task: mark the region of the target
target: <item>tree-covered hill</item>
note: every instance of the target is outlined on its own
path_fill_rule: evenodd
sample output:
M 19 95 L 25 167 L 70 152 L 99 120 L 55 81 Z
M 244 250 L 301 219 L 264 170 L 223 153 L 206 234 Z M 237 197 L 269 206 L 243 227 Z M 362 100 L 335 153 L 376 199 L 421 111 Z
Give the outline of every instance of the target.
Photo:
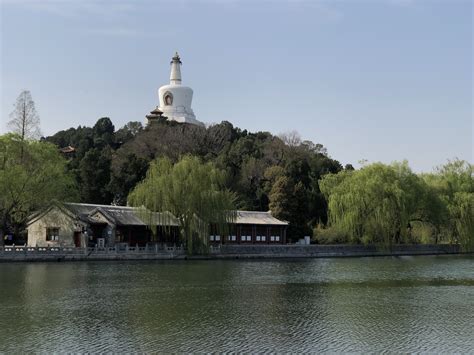
M 340 163 L 330 157 L 323 146 L 309 141 L 302 141 L 295 132 L 280 136 L 275 136 L 268 132 L 259 132 L 253 133 L 240 129 L 225 121 L 206 128 L 162 120 L 144 128 L 139 122 L 130 122 L 117 131 L 109 118 L 105 117 L 98 120 L 94 127 L 79 127 L 61 131 L 45 139 L 61 148 L 71 146 L 75 148 L 75 152 L 69 156 L 68 168 L 77 181 L 81 202 L 108 204 L 125 204 L 128 194 L 144 177 L 151 161 L 159 157 L 166 157 L 175 163 L 184 155 L 198 156 L 204 162 L 212 161 L 219 168 L 228 172 L 227 187 L 236 193 L 241 209 L 268 211 L 270 207 L 275 215 L 290 222 L 291 228 L 289 235 L 294 239 L 310 234 L 312 226 L 319 222 L 327 222 L 327 208 L 325 200 L 319 189 L 318 180 L 327 173 L 336 173 L 344 169 Z M 348 164 L 347 169 L 353 168 Z
M 131 122 L 116 131 L 110 119 L 105 117 L 98 120 L 94 127 L 78 127 L 59 132 L 45 140 L 55 144 L 60 148 L 70 146 L 76 148 L 73 154 L 68 153 L 67 172 L 75 178 L 81 202 L 108 204 L 126 204 L 127 198 L 136 185 L 143 180 L 152 161 L 164 157 L 175 163 L 185 156 L 197 156 L 202 163 L 212 162 L 217 169 L 227 172 L 226 187 L 236 194 L 239 209 L 272 211 L 273 215 L 290 222 L 288 234 L 290 240 L 296 240 L 315 231 L 315 241 L 322 243 L 382 243 L 388 245 L 400 243 L 440 242 L 461 243 L 466 250 L 472 249 L 474 244 L 474 182 L 472 165 L 456 159 L 431 174 L 414 174 L 405 162 L 388 165 L 380 163 L 369 164 L 356 172 L 349 163 L 344 169 L 339 162 L 330 158 L 324 146 L 303 140 L 294 132 L 278 136 L 265 132 L 252 133 L 235 127 L 227 121 L 207 128 L 162 120 L 146 127 L 137 122 Z
M 69 200 L 105 204 L 127 204 L 132 192 L 151 170 L 153 179 L 153 167 L 162 160 L 182 173 L 181 167 L 193 167 L 192 172 L 209 169 L 210 175 L 220 174 L 218 190 L 201 181 L 216 181 L 211 175 L 208 180 L 200 179 L 201 186 L 186 172 L 179 180 L 183 191 L 190 191 L 187 185 L 200 186 L 197 191 L 228 191 L 232 197 L 232 205 L 242 209 L 272 211 L 273 216 L 290 222 L 287 239 L 294 241 L 306 235 L 312 235 L 316 243 L 358 243 L 391 245 L 401 243 L 460 243 L 464 250 L 474 250 L 474 166 L 468 162 L 455 159 L 429 174 L 414 174 L 406 162 L 388 164 L 378 163 L 367 164 L 357 171 L 349 163 L 344 169 L 338 161 L 331 159 L 323 146 L 309 141 L 302 141 L 295 132 L 277 136 L 267 132 L 252 133 L 235 127 L 227 121 L 206 128 L 162 120 L 146 127 L 137 122 L 130 122 L 117 131 L 109 118 L 103 117 L 92 127 L 78 127 L 59 132 L 38 142 L 33 138 L 14 133 L 0 136 L 0 238 L 7 233 L 17 235 L 24 229 L 28 215 L 55 200 Z M 140 198 L 147 197 L 147 191 L 143 190 Z

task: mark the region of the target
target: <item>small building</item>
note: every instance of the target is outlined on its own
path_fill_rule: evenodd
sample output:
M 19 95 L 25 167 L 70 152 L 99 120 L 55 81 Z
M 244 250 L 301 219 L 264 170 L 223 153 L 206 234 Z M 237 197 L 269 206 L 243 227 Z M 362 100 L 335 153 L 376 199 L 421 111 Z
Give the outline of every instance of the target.
M 63 156 L 67 158 L 73 158 L 76 152 L 76 148 L 73 147 L 69 145 L 69 146 L 61 148 L 59 150 L 60 153 L 64 155 Z
M 168 213 L 153 213 L 145 215 L 141 219 L 136 208 L 130 207 L 75 203 L 53 203 L 47 208 L 32 215 L 27 222 L 28 240 L 28 246 L 36 247 L 49 246 L 59 246 L 84 247 L 97 245 L 113 246 L 117 243 L 125 243 L 132 246 L 142 246 L 152 242 L 173 243 L 179 243 L 179 230 L 177 218 Z M 143 220 L 152 218 L 152 223 Z M 149 227 L 151 223 L 154 226 L 153 230 Z
M 158 121 L 163 118 L 163 112 L 159 109 L 158 105 L 155 109 L 150 112 L 150 114 L 146 115 L 147 120 L 147 124 L 149 125 L 153 123 Z
M 62 246 L 76 247 L 111 246 L 123 243 L 132 246 L 142 246 L 152 243 L 180 244 L 179 220 L 169 212 L 159 213 L 152 213 L 148 212 L 141 214 L 137 208 L 131 207 L 76 203 L 52 203 L 49 207 L 31 215 L 27 223 L 28 239 L 27 245 L 33 247 Z M 216 226 L 211 225 L 209 239 L 210 245 L 223 244 L 286 244 L 286 232 L 288 223 L 274 218 L 270 212 L 242 211 L 236 211 L 234 222 L 229 224 L 227 235 L 219 235 Z
M 236 213 L 234 222 L 229 227 L 229 234 L 224 236 L 218 234 L 215 227 L 210 226 L 211 232 L 209 238 L 210 245 L 223 244 L 256 244 L 260 245 L 267 244 L 286 244 L 286 234 L 288 222 L 280 220 L 272 216 L 270 211 L 266 212 L 254 211 L 244 211 L 238 210 Z

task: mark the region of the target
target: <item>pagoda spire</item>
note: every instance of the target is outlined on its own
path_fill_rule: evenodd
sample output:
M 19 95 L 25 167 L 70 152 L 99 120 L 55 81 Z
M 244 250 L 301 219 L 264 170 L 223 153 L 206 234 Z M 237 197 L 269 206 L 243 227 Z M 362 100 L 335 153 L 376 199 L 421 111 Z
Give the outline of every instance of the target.
M 179 55 L 177 51 L 172 59 L 171 63 L 170 85 L 181 85 L 181 74 L 180 67 L 182 63 Z

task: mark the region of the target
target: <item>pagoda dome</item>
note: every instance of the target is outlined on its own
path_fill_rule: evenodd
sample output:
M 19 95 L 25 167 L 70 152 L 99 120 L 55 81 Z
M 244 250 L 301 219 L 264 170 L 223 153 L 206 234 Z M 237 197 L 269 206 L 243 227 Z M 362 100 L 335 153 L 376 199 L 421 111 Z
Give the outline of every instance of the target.
M 193 90 L 189 87 L 181 85 L 169 84 L 170 85 L 165 85 L 159 88 L 158 92 L 159 100 L 159 105 L 160 109 L 164 114 L 169 113 L 174 111 L 179 112 L 186 112 L 195 116 L 191 108 L 192 101 L 193 95 Z

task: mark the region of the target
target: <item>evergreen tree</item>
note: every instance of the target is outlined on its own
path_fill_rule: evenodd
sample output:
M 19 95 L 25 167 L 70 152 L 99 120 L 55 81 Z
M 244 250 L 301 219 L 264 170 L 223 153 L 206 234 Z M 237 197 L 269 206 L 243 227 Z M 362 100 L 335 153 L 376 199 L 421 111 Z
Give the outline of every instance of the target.
M 109 117 L 104 117 L 99 119 L 96 123 L 93 128 L 93 134 L 94 146 L 97 148 L 102 148 L 106 146 L 111 146 L 114 142 L 114 131 L 115 129 Z
M 138 157 L 133 153 L 128 155 L 126 161 L 115 169 L 112 169 L 112 174 L 108 188 L 108 189 L 113 195 L 113 200 L 114 204 L 125 205 L 127 201 L 127 197 L 130 192 L 139 182 L 145 178 L 148 167 L 148 164 L 146 160 Z
M 80 173 L 80 194 L 82 202 L 102 204 L 111 204 L 113 196 L 108 189 L 110 178 L 111 157 L 111 153 L 109 148 L 101 150 L 94 148 L 89 150 L 81 161 L 79 169 Z
M 277 178 L 271 189 L 269 196 L 269 206 L 273 216 L 280 219 L 288 221 L 290 220 L 293 207 L 293 196 L 294 186 L 290 180 L 287 176 L 284 175 Z

